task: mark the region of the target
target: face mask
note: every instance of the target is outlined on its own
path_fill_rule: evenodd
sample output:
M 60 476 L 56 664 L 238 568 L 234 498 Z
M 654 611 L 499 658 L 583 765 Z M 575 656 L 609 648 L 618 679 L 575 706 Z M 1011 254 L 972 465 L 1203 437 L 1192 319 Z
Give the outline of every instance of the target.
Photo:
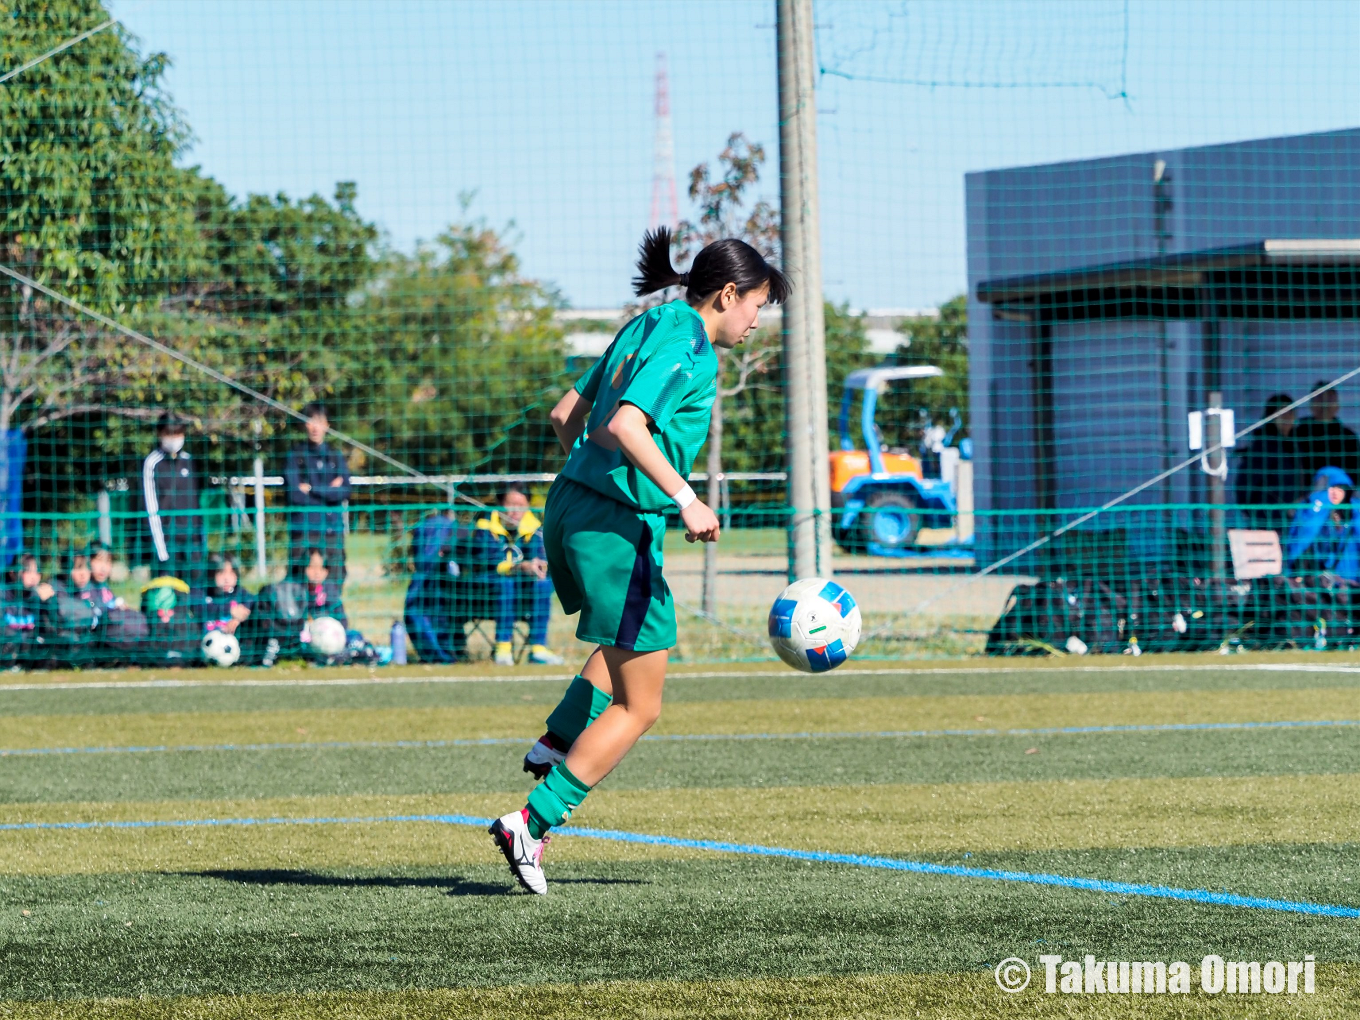
M 161 437 L 160 444 L 165 453 L 176 454 L 183 448 L 185 439 L 184 435 L 170 435 Z

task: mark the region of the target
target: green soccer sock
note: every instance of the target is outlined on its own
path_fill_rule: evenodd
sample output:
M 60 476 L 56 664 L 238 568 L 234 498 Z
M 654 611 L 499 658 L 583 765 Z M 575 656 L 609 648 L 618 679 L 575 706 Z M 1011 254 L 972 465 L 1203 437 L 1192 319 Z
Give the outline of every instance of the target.
M 572 681 L 562 699 L 546 720 L 548 732 L 563 743 L 559 750 L 567 750 L 587 727 L 612 703 L 612 695 L 596 687 L 583 676 L 577 675 Z
M 529 833 L 533 838 L 540 839 L 551 827 L 565 823 L 584 800 L 591 788 L 573 775 L 563 762 L 555 766 L 543 781 L 530 794 L 527 801 Z

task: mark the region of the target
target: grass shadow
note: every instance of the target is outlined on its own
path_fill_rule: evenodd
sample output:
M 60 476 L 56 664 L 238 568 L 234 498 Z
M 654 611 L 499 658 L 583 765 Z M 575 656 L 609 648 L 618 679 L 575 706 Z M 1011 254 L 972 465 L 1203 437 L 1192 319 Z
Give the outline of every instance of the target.
M 297 869 L 227 869 L 178 873 L 186 877 L 208 878 L 245 885 L 267 886 L 286 885 L 306 887 L 359 888 L 424 888 L 437 889 L 449 896 L 481 896 L 504 895 L 517 889 L 510 877 L 502 884 L 479 882 L 456 876 L 353 875 L 329 874 Z M 642 880 L 603 878 L 554 879 L 554 884 L 615 885 L 632 885 L 649 884 Z

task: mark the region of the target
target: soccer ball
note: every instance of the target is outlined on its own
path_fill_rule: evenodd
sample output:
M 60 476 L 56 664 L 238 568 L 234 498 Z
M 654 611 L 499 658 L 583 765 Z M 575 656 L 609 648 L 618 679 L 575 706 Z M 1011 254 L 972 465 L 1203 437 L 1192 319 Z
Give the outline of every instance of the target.
M 313 652 L 327 658 L 340 654 L 347 647 L 347 634 L 343 625 L 337 620 L 331 617 L 320 617 L 311 621 L 309 625 L 310 639 L 310 646 Z
M 239 642 L 234 635 L 218 630 L 208 631 L 202 640 L 201 645 L 202 654 L 207 661 L 219 666 L 227 667 L 233 665 L 239 660 L 241 653 Z
M 862 624 L 859 608 L 850 593 L 837 583 L 819 578 L 806 578 L 789 585 L 776 599 L 769 614 L 768 631 L 774 650 L 784 662 L 801 671 L 815 673 L 827 672 L 847 660 L 859 641 Z

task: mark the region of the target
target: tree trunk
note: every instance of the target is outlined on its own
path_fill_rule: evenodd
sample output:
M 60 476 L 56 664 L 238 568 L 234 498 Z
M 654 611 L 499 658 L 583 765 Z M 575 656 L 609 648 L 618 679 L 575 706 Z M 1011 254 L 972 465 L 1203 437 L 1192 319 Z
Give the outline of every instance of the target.
M 718 376 L 718 385 L 713 405 L 707 444 L 707 503 L 716 515 L 721 505 L 722 440 L 723 434 L 722 373 L 720 365 Z M 706 543 L 704 550 L 704 563 L 702 609 L 707 615 L 716 616 L 717 604 L 718 543 Z
M 8 548 L 10 528 L 8 514 L 10 508 L 8 499 L 10 484 L 11 467 L 8 435 L 13 415 L 13 409 L 7 392 L 0 400 L 0 562 L 4 562 L 9 552 L 18 552 Z

